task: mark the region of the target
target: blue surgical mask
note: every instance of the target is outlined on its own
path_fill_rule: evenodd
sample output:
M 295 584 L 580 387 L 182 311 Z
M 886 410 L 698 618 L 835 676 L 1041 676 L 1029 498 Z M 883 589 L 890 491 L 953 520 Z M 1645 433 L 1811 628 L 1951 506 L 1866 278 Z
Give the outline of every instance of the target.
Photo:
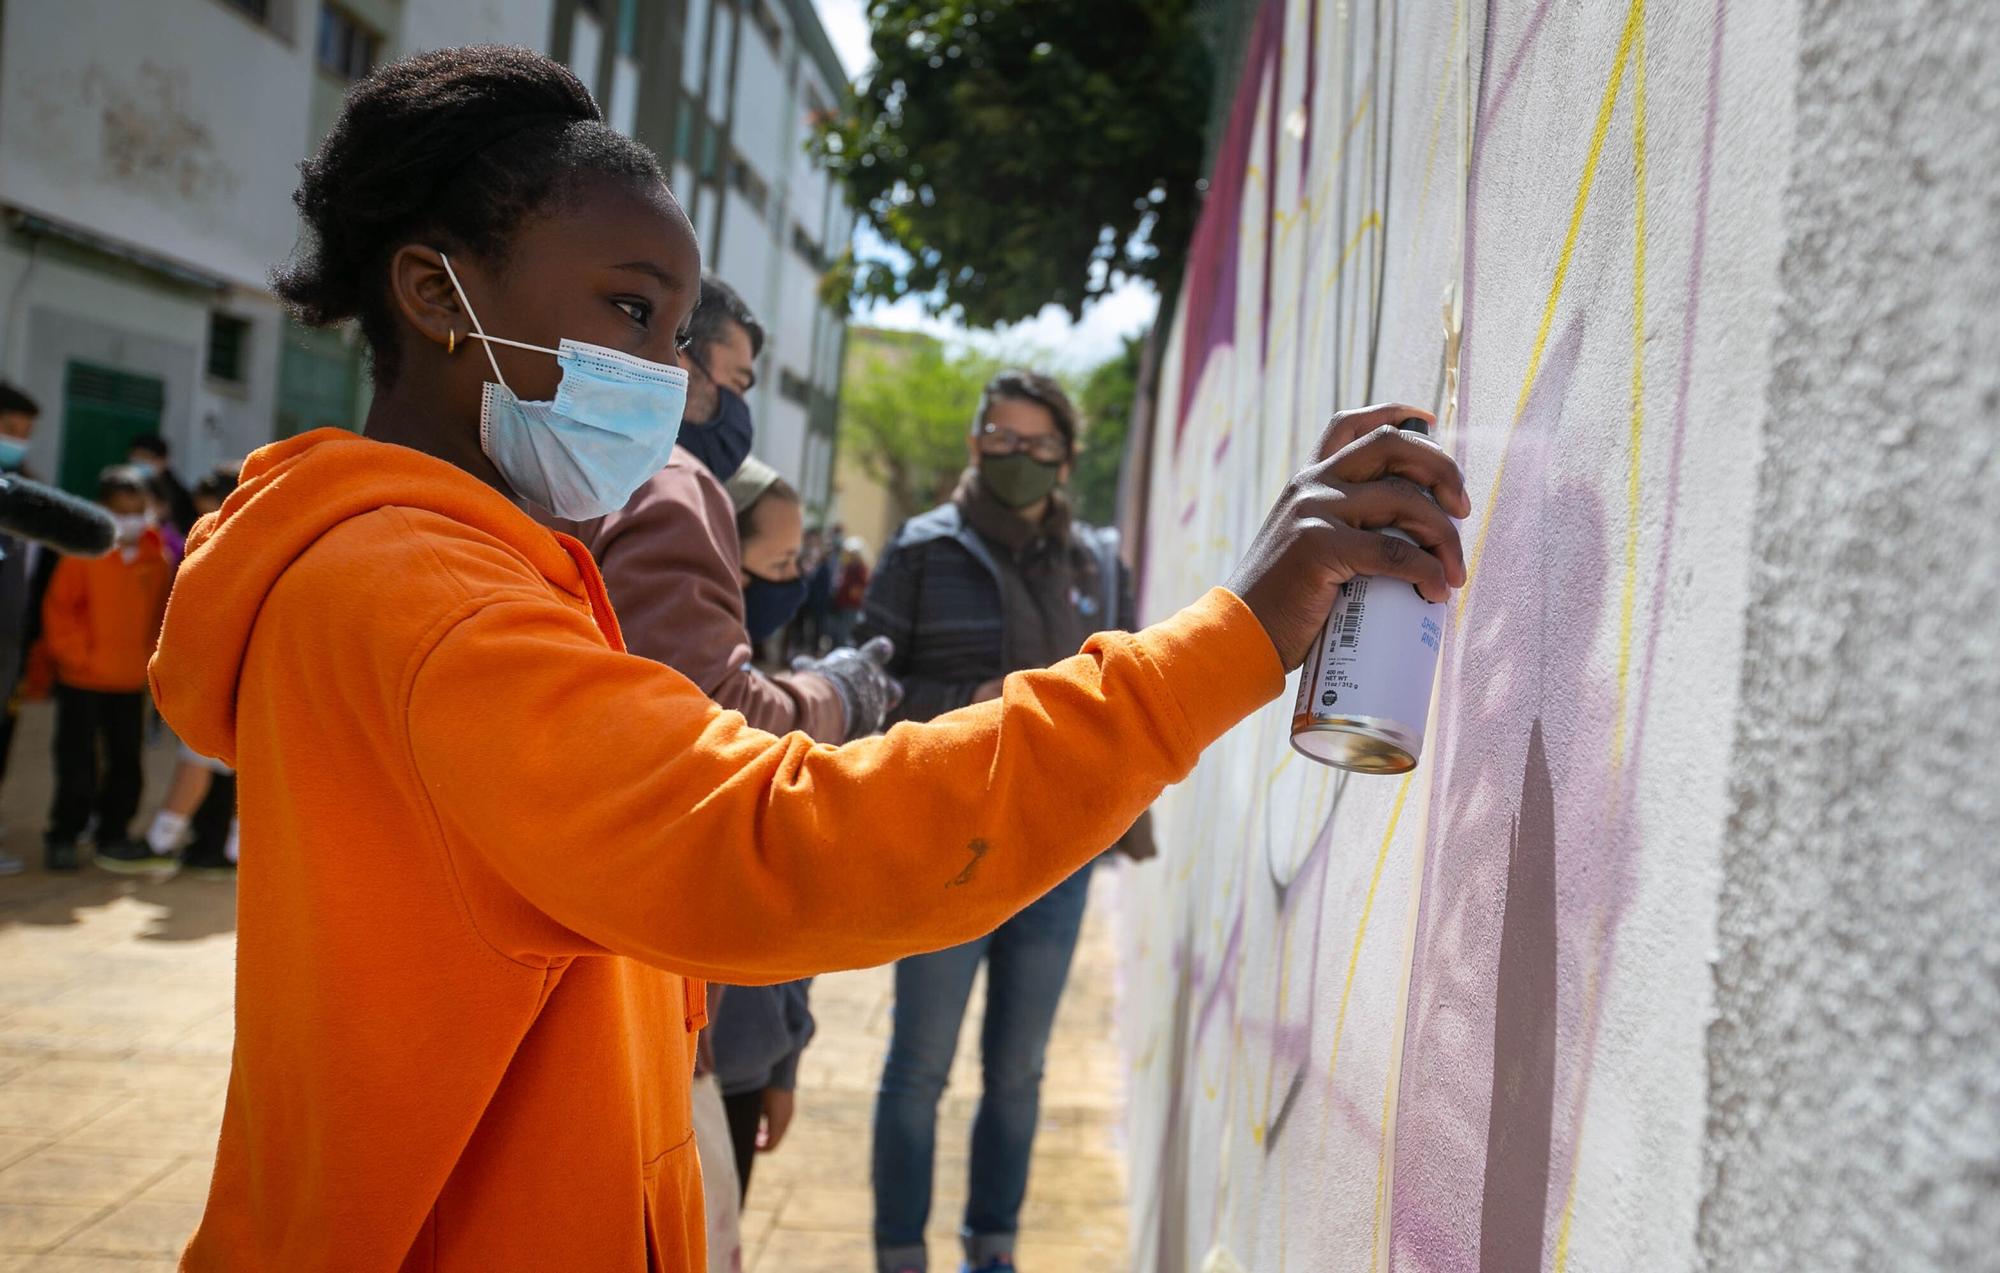
M 26 443 L 16 438 L 0 436 L 0 469 L 9 472 L 19 472 L 25 464 L 29 449 Z
M 753 644 L 760 644 L 781 630 L 792 618 L 805 598 L 807 586 L 803 578 L 780 581 L 749 574 L 749 582 L 743 589 L 746 617 L 745 628 Z
M 634 492 L 664 466 L 674 447 L 686 402 L 687 375 L 681 368 L 645 360 L 612 349 L 562 339 L 557 350 L 486 335 L 447 258 L 443 262 L 475 331 L 467 338 L 483 342 L 495 378 L 485 386 L 481 425 L 481 447 L 516 493 L 559 518 L 583 522 L 622 508 Z M 556 356 L 563 372 L 554 399 L 546 402 L 522 401 L 506 386 L 491 347 L 497 343 Z
M 753 420 L 746 400 L 735 391 L 717 385 L 718 411 L 714 420 L 704 424 L 684 424 L 678 443 L 697 457 L 719 481 L 727 482 L 737 471 L 751 452 L 754 435 Z

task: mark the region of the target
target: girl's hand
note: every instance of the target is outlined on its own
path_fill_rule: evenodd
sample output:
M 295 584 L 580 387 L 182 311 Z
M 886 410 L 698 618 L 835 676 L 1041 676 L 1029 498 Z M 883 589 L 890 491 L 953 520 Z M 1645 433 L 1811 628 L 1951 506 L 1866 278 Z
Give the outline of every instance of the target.
M 1395 427 L 1411 416 L 1431 422 L 1431 413 L 1404 404 L 1385 404 L 1338 413 L 1328 424 L 1313 464 L 1292 477 L 1228 585 L 1259 618 L 1287 670 L 1300 666 L 1331 610 L 1340 584 L 1359 574 L 1407 579 L 1430 601 L 1442 601 L 1467 578 L 1455 517 L 1469 516 L 1471 508 L 1459 468 L 1447 453 L 1427 436 Z M 1392 526 L 1410 535 L 1415 544 L 1377 532 Z

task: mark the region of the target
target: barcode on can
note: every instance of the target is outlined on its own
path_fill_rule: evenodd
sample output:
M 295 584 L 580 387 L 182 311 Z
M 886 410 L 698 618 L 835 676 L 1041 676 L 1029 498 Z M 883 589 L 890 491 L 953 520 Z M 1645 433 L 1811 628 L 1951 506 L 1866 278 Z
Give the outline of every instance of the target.
M 1338 635 L 1338 645 L 1343 648 L 1355 648 L 1364 610 L 1365 586 L 1361 586 L 1361 581 L 1351 581 L 1347 586 L 1349 592 L 1348 605 L 1341 620 Z

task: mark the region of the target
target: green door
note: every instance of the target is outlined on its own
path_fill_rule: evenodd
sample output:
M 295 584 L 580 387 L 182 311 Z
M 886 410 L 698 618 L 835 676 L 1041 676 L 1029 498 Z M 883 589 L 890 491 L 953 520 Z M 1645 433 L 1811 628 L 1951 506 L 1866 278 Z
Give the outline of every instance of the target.
M 304 328 L 287 320 L 282 344 L 276 417 L 276 437 L 283 438 L 324 427 L 358 430 L 361 371 L 360 353 L 335 332 Z
M 127 460 L 133 439 L 147 433 L 159 433 L 164 403 L 164 382 L 159 378 L 134 374 L 74 360 L 66 366 L 60 484 L 67 491 L 94 499 L 101 470 Z

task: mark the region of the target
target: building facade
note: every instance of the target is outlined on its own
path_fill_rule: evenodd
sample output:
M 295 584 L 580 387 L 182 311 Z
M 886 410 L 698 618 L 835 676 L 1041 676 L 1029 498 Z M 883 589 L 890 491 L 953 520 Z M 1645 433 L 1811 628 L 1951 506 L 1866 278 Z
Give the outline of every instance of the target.
M 551 49 L 593 87 L 611 120 L 667 159 L 670 184 L 696 227 L 706 268 L 735 287 L 768 329 L 751 405 L 758 429 L 757 452 L 797 484 L 815 510 L 825 509 L 831 491 L 845 315 L 843 303 L 823 304 L 820 281 L 853 232 L 854 217 L 832 182 L 805 152 L 813 119 L 837 105 L 845 76 L 809 0 L 557 0 Z
M 459 43 L 502 42 L 548 50 L 581 71 L 616 125 L 659 151 L 701 232 L 707 261 L 735 283 L 772 329 L 755 401 L 765 452 L 819 502 L 828 488 L 842 314 L 817 303 L 821 265 L 852 223 L 802 149 L 808 113 L 833 103 L 841 74 L 808 3 L 778 10 L 696 0 L 42 0 L 14 0 L 0 8 L 0 375 L 24 387 L 45 409 L 30 461 L 35 471 L 81 491 L 142 432 L 163 433 L 185 475 L 311 427 L 359 427 L 369 403 L 366 362 L 354 333 L 307 330 L 288 321 L 269 290 L 269 270 L 293 251 L 300 225 L 290 202 L 299 163 L 333 122 L 348 86 L 382 60 Z

